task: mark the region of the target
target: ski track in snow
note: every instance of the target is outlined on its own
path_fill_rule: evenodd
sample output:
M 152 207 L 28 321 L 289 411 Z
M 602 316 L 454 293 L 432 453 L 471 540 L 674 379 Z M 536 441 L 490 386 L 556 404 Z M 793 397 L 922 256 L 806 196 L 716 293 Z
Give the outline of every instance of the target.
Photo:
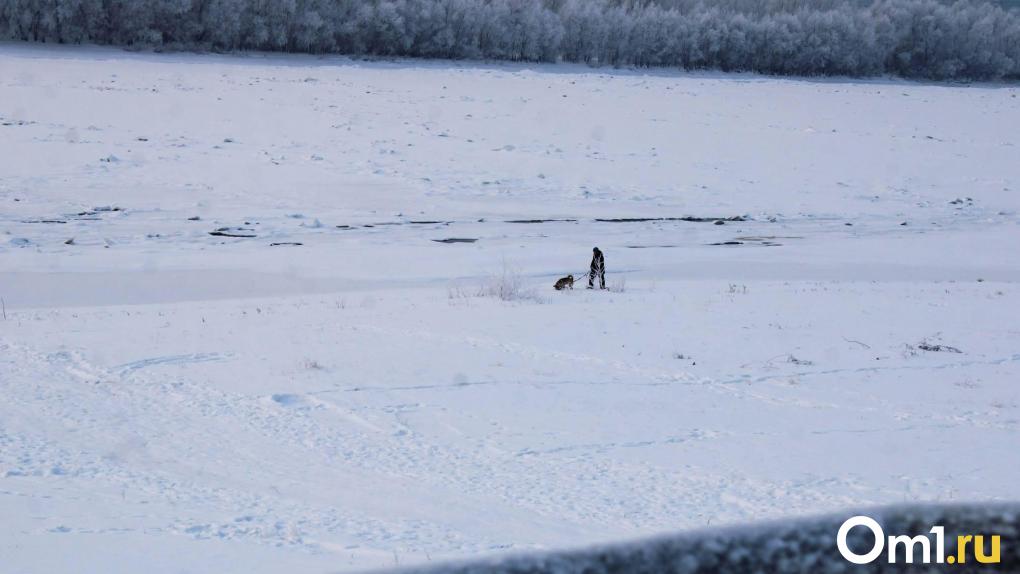
M 194 353 L 194 354 L 147 358 L 120 365 L 115 369 L 122 375 L 128 372 L 158 365 L 182 365 L 190 363 L 194 363 L 223 360 L 225 358 L 216 353 Z
M 805 430 L 813 435 L 954 433 L 968 426 L 1004 430 L 1015 436 L 1017 420 L 990 422 L 977 414 L 905 413 L 906 420 L 920 419 L 916 424 L 854 425 L 833 422 L 829 428 L 764 432 L 747 428 L 673 428 L 661 436 L 596 442 L 554 441 L 552 446 L 520 443 L 507 420 L 480 434 L 453 422 L 438 430 L 424 413 L 447 403 L 436 391 L 474 392 L 473 387 L 544 393 L 565 387 L 587 394 L 589 389 L 666 389 L 669 397 L 680 391 L 687 401 L 731 399 L 795 410 L 868 413 L 903 408 L 890 401 L 854 406 L 838 401 L 776 395 L 768 386 L 786 380 L 854 381 L 854 375 L 880 376 L 887 382 L 900 371 L 937 371 L 1014 366 L 1020 357 L 931 361 L 874 368 L 791 370 L 763 377 L 694 377 L 688 367 L 672 370 L 643 368 L 627 361 L 607 361 L 584 353 L 543 351 L 540 347 L 485 337 L 381 327 L 367 321 L 370 313 L 361 320 L 345 321 L 341 330 L 411 347 L 424 339 L 452 350 L 469 346 L 504 358 L 534 364 L 563 365 L 549 372 L 591 372 L 597 378 L 471 381 L 464 377 L 443 385 L 368 385 L 355 381 L 330 389 L 256 394 L 221 391 L 206 384 L 200 370 L 247 359 L 236 351 L 176 354 L 99 366 L 81 350 L 48 352 L 8 340 L 0 342 L 11 378 L 3 390 L 11 413 L 35 412 L 41 421 L 61 421 L 61 426 L 112 447 L 112 451 L 68 450 L 42 425 L 32 430 L 4 429 L 5 453 L 21 452 L 20 458 L 0 461 L 6 477 L 95 482 L 85 488 L 121 494 L 121 500 L 169 500 L 172 508 L 201 508 L 220 517 L 219 523 L 173 511 L 155 514 L 136 529 L 151 536 L 172 535 L 198 540 L 239 540 L 290 547 L 316 556 L 349 547 L 395 548 L 401 553 L 421 545 L 437 556 L 541 545 L 537 542 L 508 544 L 493 533 L 462 542 L 464 534 L 428 520 L 378 520 L 326 495 L 326 502 L 293 501 L 287 484 L 308 483 L 308 476 L 335 476 L 341 466 L 340 483 L 375 484 L 379 476 L 398 477 L 427 492 L 447 491 L 481 506 L 525 509 L 537 523 L 574 524 L 594 539 L 609 537 L 591 524 L 613 525 L 612 531 L 640 532 L 674 527 L 678 518 L 691 526 L 773 514 L 776 496 L 805 510 L 885 500 L 892 493 L 857 476 L 787 480 L 757 478 L 687 465 L 673 471 L 648 465 L 649 460 L 618 459 L 614 452 L 766 437 L 778 443 L 797 440 Z M 103 533 L 111 530 L 58 522 L 42 531 L 58 533 Z M 97 311 L 56 312 L 63 320 L 106 320 L 119 314 Z M 381 398 L 360 404 L 334 400 L 337 395 L 362 394 L 370 389 Z M 192 323 L 196 309 L 182 308 L 163 317 Z M 224 477 L 243 476 L 260 467 L 260 476 L 224 488 Z M 281 314 L 280 303 L 254 303 L 265 314 Z M 920 488 L 927 493 L 945 488 L 927 479 Z M 32 320 L 33 312 L 19 312 L 14 320 Z M 273 468 L 262 467 L 261 457 L 272 457 Z M 329 380 L 331 367 L 317 366 Z M 451 406 L 472 403 L 452 398 Z

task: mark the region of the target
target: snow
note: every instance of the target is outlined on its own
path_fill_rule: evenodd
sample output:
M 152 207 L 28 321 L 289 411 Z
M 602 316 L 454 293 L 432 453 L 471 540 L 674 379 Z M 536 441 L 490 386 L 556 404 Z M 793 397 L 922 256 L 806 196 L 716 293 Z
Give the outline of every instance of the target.
M 435 62 L 365 62 L 336 58 L 127 53 L 109 49 L 0 44 L 0 414 L 0 558 L 13 572 L 341 571 L 583 546 L 658 533 L 902 502 L 1015 500 L 1020 391 L 1018 216 L 1020 108 L 1014 86 L 834 80 Z M 593 244 L 605 251 L 610 291 L 553 291 L 556 278 L 585 273 Z M 502 276 L 517 286 L 515 301 L 483 296 Z M 709 220 L 597 221 L 598 219 L 691 217 Z M 923 351 L 922 343 L 958 348 L 962 353 Z

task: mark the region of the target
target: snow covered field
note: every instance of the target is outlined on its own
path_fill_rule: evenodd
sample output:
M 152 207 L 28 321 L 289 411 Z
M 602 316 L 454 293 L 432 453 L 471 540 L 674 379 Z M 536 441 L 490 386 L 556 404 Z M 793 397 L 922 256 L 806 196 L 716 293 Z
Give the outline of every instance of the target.
M 890 81 L 810 80 L 431 62 L 366 63 L 335 58 L 138 54 L 96 48 L 36 47 L 0 43 L 0 546 L 4 572 L 327 572 L 411 564 L 510 551 L 581 546 L 653 533 L 897 502 L 1020 500 L 1020 389 L 1020 89 L 1014 86 L 949 86 Z M 555 278 L 585 271 L 594 244 L 605 252 L 612 292 L 553 292 Z M 515 301 L 484 296 L 503 276 L 519 290 Z

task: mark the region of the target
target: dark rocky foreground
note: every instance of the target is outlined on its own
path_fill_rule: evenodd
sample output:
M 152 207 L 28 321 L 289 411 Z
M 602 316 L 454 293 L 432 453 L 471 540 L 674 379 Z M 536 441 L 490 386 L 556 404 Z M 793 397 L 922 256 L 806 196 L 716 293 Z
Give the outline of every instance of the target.
M 907 505 L 856 510 L 814 518 L 768 522 L 745 526 L 703 530 L 581 550 L 527 554 L 483 560 L 400 570 L 404 574 L 621 574 L 766 573 L 921 572 L 984 573 L 1020 572 L 1020 502 L 982 505 Z M 845 520 L 856 515 L 872 516 L 880 525 L 886 538 L 890 536 L 927 534 L 936 524 L 945 527 L 945 557 L 956 556 L 958 534 L 983 535 L 987 551 L 993 534 L 1001 536 L 1001 558 L 999 564 L 980 564 L 974 558 L 973 548 L 968 549 L 965 564 L 935 563 L 935 543 L 932 535 L 932 563 L 922 564 L 920 546 L 915 547 L 914 564 L 906 564 L 902 544 L 897 547 L 898 563 L 890 564 L 888 560 L 888 543 L 875 561 L 864 566 L 851 563 L 842 557 L 836 546 L 837 532 Z M 873 547 L 874 537 L 865 527 L 851 529 L 847 541 L 851 550 L 863 554 Z

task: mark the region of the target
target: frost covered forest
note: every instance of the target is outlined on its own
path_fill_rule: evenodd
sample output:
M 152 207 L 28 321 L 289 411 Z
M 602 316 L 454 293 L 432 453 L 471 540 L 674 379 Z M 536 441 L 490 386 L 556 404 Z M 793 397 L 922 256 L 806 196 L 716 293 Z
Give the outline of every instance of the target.
M 787 75 L 891 75 L 942 80 L 1020 79 L 1020 12 L 1004 3 L 970 0 L 951 2 L 931 0 L 587 0 L 1 0 L 0 5 L 0 37 L 32 41 L 227 51 L 252 50 L 434 58 L 587 63 L 594 66 L 674 67 Z

